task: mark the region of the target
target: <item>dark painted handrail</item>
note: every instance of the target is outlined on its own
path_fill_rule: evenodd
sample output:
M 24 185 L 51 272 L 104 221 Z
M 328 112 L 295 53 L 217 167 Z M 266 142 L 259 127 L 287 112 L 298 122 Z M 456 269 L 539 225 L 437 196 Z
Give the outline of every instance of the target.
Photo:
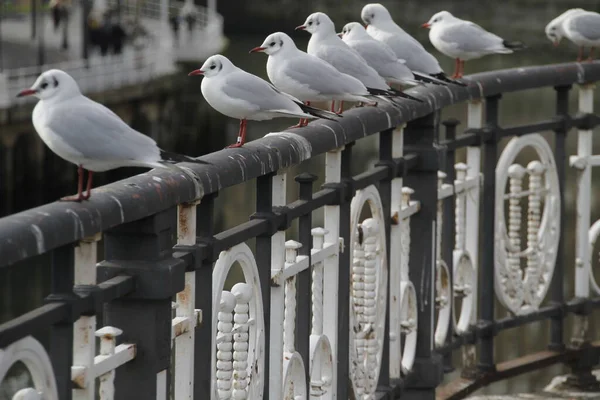
M 223 150 L 201 157 L 213 165 L 181 164 L 186 172 L 157 170 L 95 189 L 91 200 L 79 204 L 55 202 L 0 219 L 0 268 L 40 254 L 127 222 L 134 221 L 182 203 L 189 202 L 220 190 L 299 163 L 307 159 L 337 148 L 361 138 L 421 117 L 452 104 L 499 94 L 543 87 L 586 83 L 600 80 L 600 62 L 588 63 L 570 63 L 507 69 L 476 74 L 465 77 L 469 87 L 455 85 L 418 87 L 408 92 L 426 100 L 422 103 L 404 101 L 398 108 L 383 103 L 376 107 L 355 108 L 345 112 L 339 122 L 319 120 L 302 129 L 293 129 L 277 135 L 270 135 L 247 144 L 243 148 Z

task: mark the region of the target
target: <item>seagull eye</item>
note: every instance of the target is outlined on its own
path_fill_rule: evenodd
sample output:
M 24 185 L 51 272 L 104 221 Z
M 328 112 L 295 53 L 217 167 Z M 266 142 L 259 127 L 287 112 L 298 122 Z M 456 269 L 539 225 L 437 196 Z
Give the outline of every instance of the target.
M 372 15 L 371 13 L 371 18 L 374 18 L 375 17 L 374 12 Z
M 41 89 L 46 89 L 48 87 L 48 83 L 45 82 L 40 85 Z
M 274 41 L 270 43 L 269 46 L 271 47 L 275 46 L 276 43 Z
M 309 26 L 313 24 L 312 20 L 311 22 L 310 20 L 308 23 Z
M 216 67 L 214 64 L 210 66 L 211 71 L 212 70 L 216 68 Z

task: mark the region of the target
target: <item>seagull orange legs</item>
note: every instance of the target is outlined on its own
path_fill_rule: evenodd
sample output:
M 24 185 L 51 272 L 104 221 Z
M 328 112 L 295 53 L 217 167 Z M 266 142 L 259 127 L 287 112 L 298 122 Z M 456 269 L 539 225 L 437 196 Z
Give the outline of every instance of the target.
M 93 176 L 93 172 L 88 170 L 88 178 L 86 190 L 85 195 L 83 192 L 83 180 L 84 170 L 81 164 L 78 168 L 78 194 L 73 196 L 67 196 L 60 199 L 62 201 L 74 201 L 79 202 L 83 200 L 88 200 L 91 195 L 91 191 Z
M 231 145 L 227 146 L 227 148 L 237 148 L 242 147 L 245 142 L 246 136 L 247 119 L 243 119 L 241 120 L 240 121 L 240 126 L 237 141 L 236 143 Z
M 581 62 L 584 61 L 584 54 L 585 50 L 584 46 L 580 46 L 579 48 L 577 62 Z M 593 55 L 595 48 L 596 47 L 590 47 L 590 51 L 587 60 L 588 62 L 592 62 L 593 60 Z
M 456 58 L 455 61 L 455 71 L 453 75 L 452 74 L 452 78 L 462 78 L 464 73 L 464 65 L 465 61 L 458 58 Z
M 288 129 L 304 127 L 308 125 L 308 118 L 304 119 L 305 118 L 300 118 L 298 124 L 292 126 L 288 128 Z M 307 101 L 303 103 L 306 104 L 304 105 L 310 106 L 310 101 Z

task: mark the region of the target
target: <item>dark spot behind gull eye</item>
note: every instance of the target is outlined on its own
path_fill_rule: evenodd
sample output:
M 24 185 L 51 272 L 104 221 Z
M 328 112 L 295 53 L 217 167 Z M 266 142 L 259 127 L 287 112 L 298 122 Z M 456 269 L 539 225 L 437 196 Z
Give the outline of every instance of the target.
M 40 85 L 41 89 L 46 89 L 48 87 L 48 83 L 46 82 L 44 82 Z
M 284 43 L 283 40 L 280 40 L 280 46 L 283 46 Z
M 276 42 L 274 41 L 270 43 L 269 46 L 271 47 L 275 46 Z
M 57 87 L 59 84 L 58 79 L 57 81 L 56 77 L 53 77 L 53 81 L 54 87 Z

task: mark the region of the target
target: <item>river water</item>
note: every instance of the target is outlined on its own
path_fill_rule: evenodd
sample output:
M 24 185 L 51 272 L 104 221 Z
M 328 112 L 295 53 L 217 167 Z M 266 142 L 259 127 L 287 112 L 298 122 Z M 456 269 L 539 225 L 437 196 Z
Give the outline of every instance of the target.
M 187 88 L 187 100 L 184 106 L 176 111 L 170 124 L 150 128 L 159 131 L 159 143 L 165 147 L 173 143 L 173 137 L 182 137 L 170 148 L 193 155 L 218 150 L 237 137 L 238 122 L 219 116 L 203 102 L 199 93 L 199 81 L 181 80 Z M 530 50 L 510 55 L 489 56 L 466 64 L 466 73 L 514 67 L 572 61 L 576 56 L 576 49 L 566 42 L 556 49 L 544 38 L 543 27 L 547 21 L 541 21 L 534 15 L 527 16 L 529 23 L 519 22 L 518 38 L 509 20 L 495 16 L 503 10 L 490 10 L 488 22 L 478 21 L 481 25 L 512 40 L 519 39 L 529 44 Z M 0 273 L 0 323 L 38 306 L 49 291 L 48 256 L 41 256 Z M 555 99 L 552 88 L 505 95 L 501 101 L 500 116 L 501 125 L 509 126 L 537 121 L 552 117 Z M 549 323 L 542 322 L 501 333 L 497 339 L 496 355 L 499 362 L 527 353 L 542 350 L 548 339 Z M 219 196 L 215 221 L 218 230 L 223 230 L 245 221 L 254 210 L 254 181 L 235 188 L 227 189 Z M 248 54 L 248 50 L 261 44 L 266 35 L 231 35 L 229 45 L 224 52 L 238 66 L 266 78 L 265 66 L 266 56 L 262 54 Z M 511 392 L 540 390 L 554 375 L 567 371 L 563 366 L 557 366 L 492 385 L 479 392 L 501 394 Z M 565 288 L 568 299 L 573 293 L 575 174 L 570 168 L 567 173 L 566 209 L 568 214 L 566 231 L 562 239 L 567 241 Z M 70 179 L 55 183 L 45 182 L 43 191 L 33 200 L 29 198 L 27 202 L 14 201 L 10 208 L 0 208 L 6 214 L 50 201 L 74 189 L 74 175 L 69 172 Z M 290 125 L 290 119 L 266 122 L 248 122 L 249 141 L 256 139 L 267 133 L 280 130 Z M 355 174 L 362 171 L 361 166 L 376 161 L 376 142 L 373 137 L 362 141 L 357 147 Z M 323 157 L 318 157 L 313 161 L 303 164 L 302 168 L 320 176 L 314 188 L 322 183 Z M 466 122 L 466 105 L 456 105 L 443 111 L 443 118 L 454 117 Z M 142 170 L 123 170 L 100 178 L 99 184 L 119 179 Z M 451 73 L 454 61 L 432 50 L 446 71 Z M 592 222 L 600 217 L 599 196 L 592 198 Z M 308 33 L 296 32 L 292 35 L 297 41 L 298 47 L 305 49 Z M 425 43 L 426 32 L 415 29 L 423 20 L 406 29 Z M 576 134 L 572 131 L 568 138 L 568 155 L 576 152 Z M 54 170 L 67 170 L 72 167 L 58 159 L 50 159 Z M 17 171 L 27 176 L 28 162 L 26 155 L 17 159 L 21 164 Z M 288 189 L 288 201 L 292 201 L 298 196 L 291 178 Z M 576 89 L 570 97 L 570 112 L 576 111 Z M 314 212 L 314 224 L 322 224 L 322 213 Z M 531 159 L 531 152 L 518 159 L 524 166 Z M 499 303 L 496 308 L 498 318 L 507 315 Z M 455 356 L 456 367 L 460 367 L 460 351 Z M 0 387 L 0 400 L 5 394 L 6 384 Z M 289 177 L 294 176 L 300 168 L 291 168 Z M 465 160 L 462 152 L 457 156 L 457 161 Z M 459 16 L 469 17 L 468 8 Z M 288 237 L 293 238 L 295 234 L 293 226 Z M 305 16 L 298 16 L 298 24 L 302 23 Z M 597 142 L 593 147 L 596 153 L 600 150 Z M 172 98 L 177 99 L 179 93 L 175 90 Z M 552 134 L 543 133 L 552 142 Z M 45 343 L 45 334 L 39 337 Z M 519 15 L 512 10 L 511 16 Z M 595 190 L 598 182 L 595 178 Z

